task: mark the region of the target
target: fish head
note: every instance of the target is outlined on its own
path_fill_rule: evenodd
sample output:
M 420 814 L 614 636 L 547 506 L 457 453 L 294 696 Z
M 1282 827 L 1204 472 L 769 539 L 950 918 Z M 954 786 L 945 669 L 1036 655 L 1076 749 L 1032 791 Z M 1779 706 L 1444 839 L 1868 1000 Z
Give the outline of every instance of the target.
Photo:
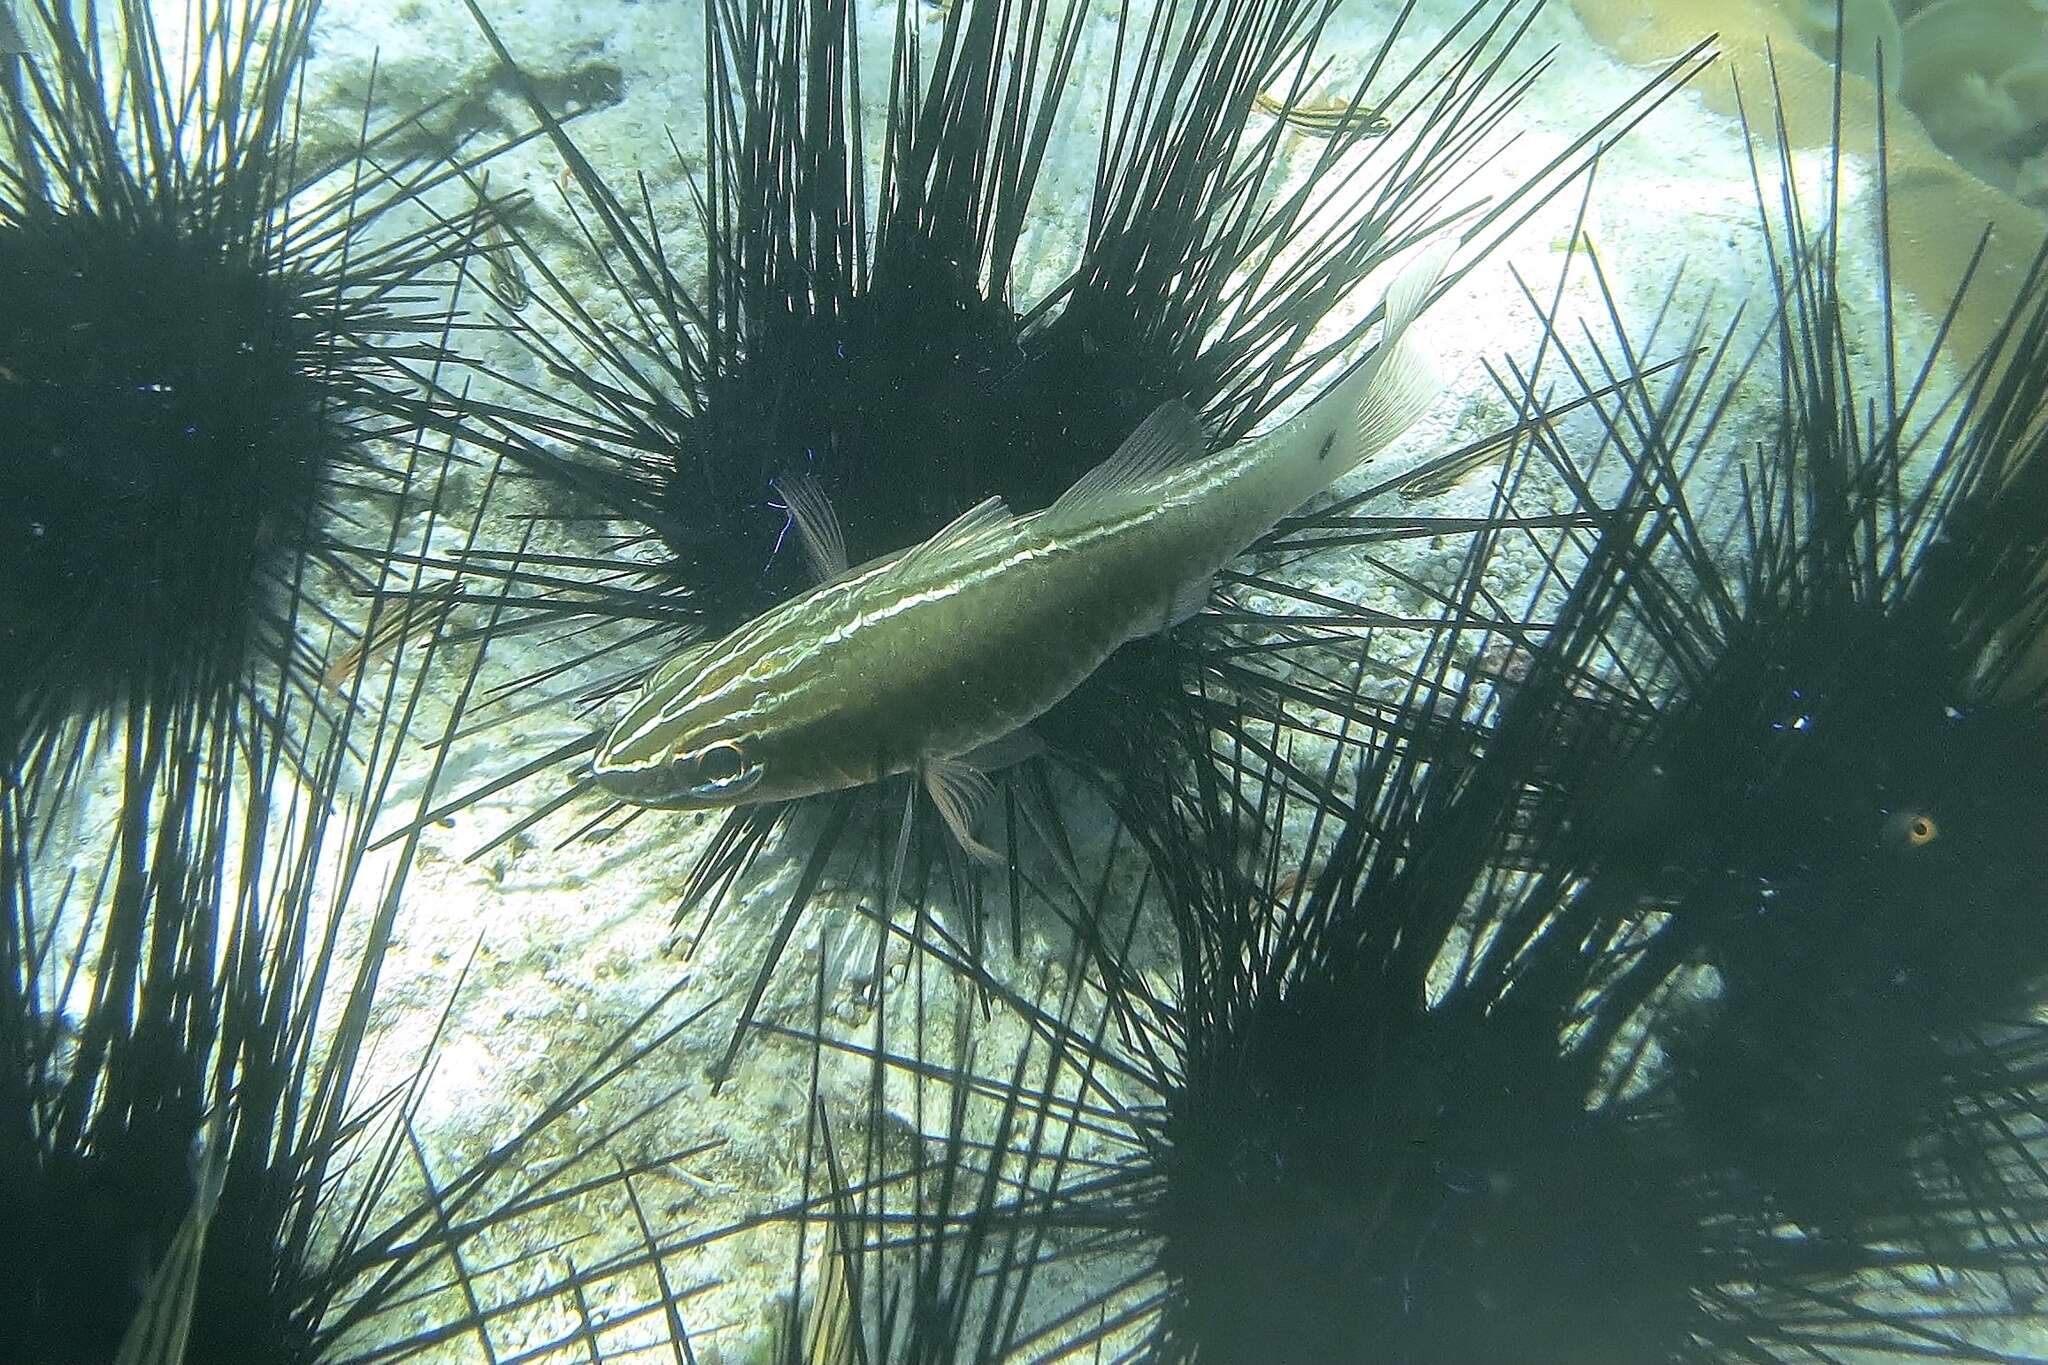
M 714 662 L 709 646 L 687 652 L 655 673 L 597 749 L 592 770 L 597 784 L 609 794 L 635 804 L 688 809 L 728 807 L 754 799 L 767 771 L 762 758 L 762 738 L 748 708 L 735 708 L 726 703 L 727 688 L 707 685 Z

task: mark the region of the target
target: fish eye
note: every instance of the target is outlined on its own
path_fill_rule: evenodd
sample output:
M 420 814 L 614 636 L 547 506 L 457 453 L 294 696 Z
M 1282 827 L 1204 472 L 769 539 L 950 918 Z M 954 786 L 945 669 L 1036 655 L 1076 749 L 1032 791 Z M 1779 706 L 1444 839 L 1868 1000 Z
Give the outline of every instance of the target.
M 1933 816 L 1923 811 L 1900 811 L 1887 822 L 1889 834 L 1897 841 L 1910 848 L 1923 848 L 1935 842 L 1940 836 L 1939 824 Z
M 706 747 L 699 756 L 697 762 L 698 776 L 707 786 L 727 783 L 740 776 L 746 767 L 745 757 L 738 744 L 731 741 L 720 741 Z

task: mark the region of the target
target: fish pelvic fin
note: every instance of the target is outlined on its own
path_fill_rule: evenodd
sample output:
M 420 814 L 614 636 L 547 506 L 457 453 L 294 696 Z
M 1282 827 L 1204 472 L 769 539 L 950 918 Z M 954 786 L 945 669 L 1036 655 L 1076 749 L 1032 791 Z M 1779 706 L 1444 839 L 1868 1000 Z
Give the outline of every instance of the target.
M 776 477 L 771 483 L 790 515 L 816 584 L 827 583 L 847 573 L 849 568 L 845 538 L 841 522 L 829 497 L 815 478 L 805 472 L 793 472 Z
M 1045 754 L 1049 747 L 1039 734 L 1027 726 L 985 743 L 951 760 L 957 763 L 964 763 L 984 773 L 1000 771 Z
M 995 793 L 995 783 L 979 769 L 957 758 L 927 758 L 922 765 L 922 777 L 928 793 L 957 845 L 974 861 L 987 865 L 1001 865 L 1005 860 L 1004 856 L 974 837 L 973 826 Z

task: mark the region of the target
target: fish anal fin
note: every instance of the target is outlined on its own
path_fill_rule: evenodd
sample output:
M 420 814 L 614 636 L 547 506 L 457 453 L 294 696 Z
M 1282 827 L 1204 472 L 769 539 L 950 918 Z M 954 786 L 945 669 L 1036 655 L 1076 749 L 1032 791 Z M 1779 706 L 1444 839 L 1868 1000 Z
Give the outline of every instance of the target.
M 958 846 L 971 858 L 983 864 L 998 865 L 1006 861 L 1000 853 L 976 839 L 972 832 L 975 823 L 995 792 L 994 783 L 981 770 L 958 758 L 927 758 L 922 766 L 924 783 L 934 805 Z
M 849 568 L 844 532 L 835 508 L 819 482 L 809 474 L 797 472 L 776 477 L 771 483 L 791 516 L 816 582 L 825 583 L 845 574 Z
M 1132 432 L 1112 455 L 1085 473 L 1050 505 L 1047 514 L 1055 516 L 1072 512 L 1145 486 L 1170 470 L 1203 456 L 1208 450 L 1208 435 L 1195 411 L 1184 402 L 1176 398 L 1161 404 Z

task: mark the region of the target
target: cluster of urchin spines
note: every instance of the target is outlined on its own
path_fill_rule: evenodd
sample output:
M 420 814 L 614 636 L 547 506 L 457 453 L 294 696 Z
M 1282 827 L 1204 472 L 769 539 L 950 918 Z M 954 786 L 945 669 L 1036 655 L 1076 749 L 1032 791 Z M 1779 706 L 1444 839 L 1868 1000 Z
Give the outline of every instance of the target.
M 433 528 L 433 488 L 456 455 L 426 436 L 466 258 L 481 228 L 477 209 L 419 213 L 413 202 L 461 179 L 466 166 L 383 160 L 387 129 L 371 120 L 339 166 L 300 173 L 297 91 L 318 4 L 191 4 L 172 23 L 133 0 L 110 11 L 43 2 L 10 11 L 0 106 L 0 663 L 0 1127 L 0 1179 L 10 1227 L 0 1353 L 11 1359 L 313 1360 L 399 1302 L 463 1277 L 453 1240 L 531 1217 L 563 1196 L 507 1193 L 492 1179 L 589 1093 L 583 1076 L 490 1161 L 409 1175 L 397 1164 L 432 1050 L 394 1104 L 358 1093 L 371 1004 L 415 844 L 382 866 L 381 910 L 364 910 L 370 825 L 401 761 L 417 761 L 425 669 L 390 671 L 358 622 L 365 580 L 344 561 L 351 542 L 416 589 L 420 572 L 387 563 L 403 526 Z M 372 1355 L 488 1324 L 494 1310 L 471 1303 L 370 1345 Z
M 1563 901 L 1550 913 L 1532 916 L 1525 908 L 1509 909 L 1506 901 L 1488 902 L 1487 896 L 1505 896 L 1484 872 L 1494 862 L 1515 864 L 1520 872 L 1528 872 L 1529 844 L 1510 840 L 1513 852 L 1504 851 L 1510 844 L 1496 845 L 1481 840 L 1476 849 L 1454 842 L 1439 844 L 1447 827 L 1460 838 L 1470 838 L 1475 825 L 1455 822 L 1441 812 L 1459 810 L 1467 822 L 1475 819 L 1470 810 L 1490 800 L 1500 808 L 1491 818 L 1496 822 L 1510 821 L 1512 813 L 1523 809 L 1523 797 L 1513 789 L 1521 775 L 1521 764 L 1543 764 L 1549 780 L 1557 781 L 1559 770 L 1569 774 L 1573 764 L 1558 761 L 1557 749 L 1583 737 L 1588 721 L 1582 698 L 1571 691 L 1571 685 L 1604 681 L 1590 665 L 1576 675 L 1569 669 L 1542 676 L 1540 685 L 1531 685 L 1525 678 L 1518 694 L 1506 703 L 1507 710 L 1536 708 L 1539 704 L 1553 705 L 1568 719 L 1557 723 L 1561 733 L 1569 737 L 1555 740 L 1550 747 L 1519 751 L 1489 747 L 1481 749 L 1481 774 L 1490 774 L 1495 785 L 1474 795 L 1470 784 L 1475 781 L 1471 771 L 1460 766 L 1468 760 L 1439 754 L 1436 766 L 1403 770 L 1394 788 L 1397 794 L 1409 790 L 1401 784 L 1412 784 L 1413 792 L 1437 792 L 1429 783 L 1442 782 L 1453 795 L 1416 797 L 1417 809 L 1373 807 L 1363 802 L 1351 805 L 1332 799 L 1332 808 L 1346 808 L 1354 821 L 1377 820 L 1377 838 L 1423 862 L 1428 862 L 1427 848 L 1398 846 L 1394 841 L 1421 841 L 1440 850 L 1433 857 L 1448 866 L 1454 875 L 1462 867 L 1468 879 L 1467 893 L 1478 896 L 1514 934 L 1522 935 L 1527 952 L 1537 955 L 1548 966 L 1539 969 L 1520 962 L 1512 973 L 1505 970 L 1510 960 L 1496 952 L 1491 956 L 1482 955 L 1481 966 L 1470 973 L 1460 987 L 1477 1001 L 1471 1018 L 1461 1018 L 1457 1006 L 1440 1001 L 1431 1007 L 1418 1002 L 1424 988 L 1418 966 L 1427 956 L 1411 942 L 1392 953 L 1381 943 L 1382 955 L 1376 959 L 1367 954 L 1363 959 L 1384 976 L 1380 988 L 1400 998 L 1379 1014 L 1377 1042 L 1406 1039 L 1425 1052 L 1457 1054 L 1456 1048 L 1473 1046 L 1467 1033 L 1479 1032 L 1482 1046 L 1466 1055 L 1476 1059 L 1486 1052 L 1484 1045 L 1497 1044 L 1494 1050 L 1512 1059 L 1492 1069 L 1481 1068 L 1487 1075 L 1499 1074 L 1510 1080 L 1528 1082 L 1532 1073 L 1551 1074 L 1553 1084 L 1533 1086 L 1539 1098 L 1550 1101 L 1549 1106 L 1538 1105 L 1551 1120 L 1549 1128 L 1558 1139 L 1554 1145 L 1532 1144 L 1517 1152 L 1511 1143 L 1488 1144 L 1492 1125 L 1512 1125 L 1518 1114 L 1533 1123 L 1526 1110 L 1517 1108 L 1518 1100 L 1514 1085 L 1501 1087 L 1504 1098 L 1499 1106 L 1489 1109 L 1484 1103 L 1449 1109 L 1454 1117 L 1445 1119 L 1446 1107 L 1419 1104 L 1411 1110 L 1397 1107 L 1389 1133 L 1394 1136 L 1439 1133 L 1448 1153 L 1430 1167 L 1419 1187 L 1425 1196 L 1407 1210 L 1407 1217 L 1389 1246 L 1375 1249 L 1382 1272 L 1376 1282 L 1382 1304 L 1399 1303 L 1401 1312 L 1413 1314 L 1420 1293 L 1431 1288 L 1492 1300 L 1479 1306 L 1500 1314 L 1502 1304 L 1520 1304 L 1524 1313 L 1539 1312 L 1541 1303 L 1556 1299 L 1556 1292 L 1528 1291 L 1528 1285 L 1492 1284 L 1476 1269 L 1461 1282 L 1439 1281 L 1432 1286 L 1427 1280 L 1427 1272 L 1441 1272 L 1445 1266 L 1477 1267 L 1484 1258 L 1473 1259 L 1478 1242 L 1488 1237 L 1487 1218 L 1511 1216 L 1502 1210 L 1528 1207 L 1531 1183 L 1546 1167 L 1556 1176 L 1564 1163 L 1573 1162 L 1584 1168 L 1587 1182 L 1597 1182 L 1597 1167 L 1605 1149 L 1600 1142 L 1573 1143 L 1569 1138 L 1575 1124 L 1584 1127 L 1625 1112 L 1617 1107 L 1612 1114 L 1595 1105 L 1579 1106 L 1569 1102 L 1569 1095 L 1589 1090 L 1589 1064 L 1585 1054 L 1559 1044 L 1554 1050 L 1546 1046 L 1585 1024 L 1574 1016 L 1586 995 L 1598 997 L 1601 990 L 1614 981 L 1626 979 L 1637 950 L 1627 931 L 1640 926 L 1632 915 L 1629 922 L 1604 926 L 1615 937 L 1617 962 L 1609 963 L 1603 954 L 1595 954 L 1581 977 L 1574 977 L 1570 968 L 1573 954 L 1586 955 L 1588 943 L 1599 945 L 1601 923 L 1596 917 L 1589 922 L 1587 908 L 1578 902 Z M 1384 848 L 1371 848 L 1356 839 L 1348 847 L 1350 856 L 1366 864 L 1349 869 L 1354 880 L 1347 884 L 1338 879 L 1324 881 L 1329 870 L 1305 862 L 1293 872 L 1297 886 L 1306 883 L 1316 887 L 1305 901 L 1328 920 L 1315 926 L 1316 932 L 1357 938 L 1346 950 L 1354 958 L 1359 958 L 1362 944 L 1369 946 L 1378 942 L 1373 935 L 1386 933 L 1396 913 L 1370 896 L 1360 897 L 1359 887 L 1383 891 L 1384 885 L 1368 874 L 1381 869 L 1380 859 L 1391 856 Z M 1771 1352 L 1780 1348 L 1795 1352 L 1815 1343 L 1769 1331 L 1745 1333 L 1741 1328 L 1728 1326 L 1728 1317 L 1760 1311 L 1755 1303 L 1744 1305 L 1727 1296 L 1709 1305 L 1724 1316 L 1702 1309 L 1701 1298 L 1710 1290 L 1683 1276 L 1666 1276 L 1665 1290 L 1676 1284 L 1685 1292 L 1676 1296 L 1686 1301 L 1666 1319 L 1650 1324 L 1656 1330 L 1676 1333 L 1687 1337 L 1683 1358 L 1714 1359 L 1727 1358 L 1724 1352 L 1738 1350 Z M 1791 1286 L 1791 1292 L 1775 1305 L 1795 1313 L 1810 1312 L 1826 1304 L 1818 1291 L 1801 1289 L 1826 1279 L 1830 1283 L 1848 1283 L 1858 1271 L 1870 1268 L 1850 1256 L 1842 1258 L 1819 1257 L 1813 1265 L 1792 1265 L 1785 1280 L 1765 1287 Z M 1259 893 L 1253 877 L 1253 893 L 1241 906 L 1226 896 L 1222 903 L 1180 916 L 1176 924 L 1186 932 L 1205 933 L 1223 929 L 1248 916 L 1271 913 L 1275 902 L 1288 903 L 1292 895 L 1275 886 Z M 1217 845 L 1212 829 L 1187 829 L 1166 821 L 1147 831 L 1147 838 L 1164 864 L 1171 865 L 1176 858 L 1201 859 L 1236 858 L 1240 851 Z M 1269 1134 L 1266 1139 L 1226 1133 L 1219 1146 L 1234 1153 L 1231 1161 L 1264 1160 L 1261 1178 L 1271 1178 L 1276 1170 L 1284 1180 L 1289 1164 L 1302 1165 L 1277 1136 Z M 1180 1106 L 1183 1123 L 1216 1124 L 1232 1110 L 1222 1099 L 1193 1084 L 1193 1074 L 1174 1078 L 1165 1091 Z M 1103 1040 L 1099 1035 L 1091 1040 L 1086 1029 L 1075 1035 L 1067 1018 L 1032 1001 L 1019 999 L 1009 1002 L 1021 1012 L 1036 1019 L 1048 1033 L 1062 1038 L 1062 1045 L 1075 1050 L 1071 1062 L 1078 1066 L 1088 1066 L 1090 1048 L 1101 1048 Z M 990 1237 L 997 1209 L 992 1205 L 969 1201 L 968 1212 L 936 1215 L 931 1222 L 939 1238 L 928 1246 L 947 1247 L 946 1238 L 957 1236 L 963 1228 L 972 1229 L 977 1237 Z M 1199 1045 L 1225 1057 L 1238 1056 L 1240 1074 L 1272 1068 L 1258 1059 L 1261 1051 L 1249 1043 L 1238 1049 L 1232 1036 L 1213 1038 L 1187 1040 L 1182 1046 L 1193 1048 Z M 1414 911 L 1431 925 L 1427 931 L 1410 925 L 1407 932 L 1426 946 L 1438 938 L 1448 944 L 1458 926 L 1442 923 L 1451 913 L 1441 898 L 1424 910 Z M 1676 1240 L 1685 1218 L 1666 1218 L 1662 1224 L 1648 1218 L 1639 1226 L 1650 1227 L 1656 1251 L 1673 1253 L 1681 1262 L 1699 1252 L 1699 1248 L 1680 1246 Z M 1101 955 L 1095 965 L 1118 989 L 1128 989 L 1114 956 L 1115 944 L 1108 936 L 1085 937 L 1088 949 Z M 1203 1351 L 1198 1316 L 1185 1314 L 1176 1319 L 1170 1314 L 1162 1320 L 1178 1324 L 1167 1329 L 1190 1354 Z M 867 1226 L 857 1216 L 840 1219 L 848 1231 L 843 1235 L 857 1240 L 863 1255 L 873 1250 L 863 1238 L 885 1243 L 890 1235 L 886 1221 Z M 1169 1188 L 1178 1181 L 1183 1191 L 1216 1173 L 1205 1162 L 1191 1162 L 1192 1174 L 1176 1177 L 1170 1161 L 1159 1169 Z M 976 1160 L 962 1154 L 963 1144 L 957 1140 L 946 1143 L 948 1171 L 965 1180 L 976 1174 Z M 1687 1197 L 1700 1196 L 1702 1183 L 1709 1184 L 1724 1167 L 1707 1161 L 1691 1172 L 1683 1190 Z M 959 1349 L 958 1343 L 941 1343 L 935 1325 L 920 1339 L 935 1359 L 952 1358 L 945 1352 Z M 255 534 L 222 537 L 223 541 L 266 549 L 271 546 L 270 533 L 259 529 Z M 1673 1152 L 1701 1138 L 1698 1130 L 1679 1129 L 1670 1149 L 1649 1154 L 1667 1160 Z M 1145 790 L 1143 783 L 1157 778 L 1159 773 L 1148 771 L 1139 775 L 1124 798 L 1126 807 L 1136 812 L 1139 800 L 1132 792 Z M 1414 1082 L 1410 1089 L 1429 1092 L 1427 1066 L 1411 1067 L 1402 1079 Z M 1169 1272 L 1183 1290 L 1199 1282 L 1204 1265 L 1198 1258 L 1193 1273 L 1185 1271 Z M 1101 1219 L 1109 1205 L 1090 1197 L 1077 1205 L 1088 1217 Z M 1190 953 L 1189 961 L 1227 962 L 1229 953 L 1213 950 Z M 1008 1095 L 1007 1103 L 1016 1104 L 1017 1089 L 1014 1076 L 1008 1090 L 975 1081 L 986 1091 Z M 1687 1208 L 1713 1208 L 1712 1198 L 1727 1196 L 1727 1189 L 1706 1189 L 1707 1202 L 1683 1206 Z M 1328 950 L 1314 955 L 1318 969 L 1342 958 L 1344 954 Z M 1612 748 L 1618 752 L 1641 739 L 1632 727 Z M 1181 1250 L 1197 1258 L 1221 1253 L 1183 1242 Z M 1618 1294 L 1621 1318 L 1644 1306 Z M 1192 1022 L 1201 1027 L 1221 1026 L 1221 1016 L 1196 1015 Z M 1252 862 L 1262 875 L 1277 870 L 1279 863 L 1271 858 Z M 1256 805 L 1260 799 L 1256 793 L 1231 792 L 1232 800 Z M 248 518 L 237 517 L 221 524 L 224 529 L 248 530 Z M 1000 1272 L 1006 1284 L 1010 1275 L 1021 1274 L 1020 1263 L 1005 1262 Z M 1613 1217 L 1601 1227 L 1623 1225 L 1627 1210 L 1608 1210 Z M 1575 855 L 1597 861 L 1598 850 L 1574 844 Z M 1568 1343 L 1573 1332 L 1591 1329 L 1584 1326 L 1559 1328 L 1557 1339 Z M 1447 895 L 1458 883 L 1457 875 L 1443 877 L 1439 895 Z M 1914 1329 L 1907 1319 L 1885 1319 L 1909 1337 Z M 1235 733 L 1237 744 L 1249 745 L 1253 737 L 1242 724 Z M 1443 733 L 1469 736 L 1469 728 L 1461 724 L 1444 726 Z M 1672 1012 L 1673 1028 L 1689 1025 L 1692 1015 Z M 650 1236 L 647 1258 L 658 1262 L 662 1251 Z M 1347 1114 L 1335 1114 L 1340 1140 L 1348 1129 Z M 1511 1016 L 1520 1032 L 1511 1037 L 1508 1023 L 1486 1024 L 1485 1019 L 1508 1020 Z M 1298 769 L 1288 773 L 1284 782 L 1298 787 L 1304 779 Z M 513 441 L 501 446 L 501 453 L 516 453 L 528 448 Z M 1355 966 L 1348 974 L 1349 985 L 1355 987 L 1365 969 Z M 223 675 L 234 675 L 241 662 L 235 658 L 222 666 Z M 1187 1154 L 1197 1154 L 1203 1144 L 1181 1138 Z M 1209 1355 L 1230 1353 L 1222 1343 L 1210 1342 L 1207 1348 Z M 1632 1179 L 1618 1182 L 1629 1189 L 1647 1188 L 1650 1183 Z M 1153 1227 L 1171 1242 L 1174 1233 L 1169 1222 Z M 1558 1229 L 1558 1239 L 1550 1245 L 1565 1245 L 1573 1228 Z M 1683 1104 L 1655 1111 L 1654 1118 L 1667 1119 Z M 1283 981 L 1276 978 L 1271 993 L 1275 999 L 1283 997 Z M 1204 721 L 1224 712 L 1206 708 L 1199 712 L 1199 720 Z M 499 428 L 483 443 L 489 445 L 504 438 L 504 428 Z M 1198 789 L 1197 799 L 1219 795 L 1218 788 Z M 2022 1219 L 2031 1215 L 2032 1204 L 2014 1205 Z M 1189 746 L 1191 753 L 1207 756 L 1207 743 Z M 1477 1340 L 1484 1337 L 1478 1324 L 1482 1312 L 1470 1324 Z M 1632 568 L 1646 568 L 1647 559 L 1616 571 L 1625 576 Z M 471 1287 L 457 1260 L 457 1274 L 465 1291 Z M 1024 1212 L 1044 1216 L 1046 1205 L 1039 1203 Z M 1261 1092 L 1271 1096 L 1283 1088 L 1268 1082 Z M 1255 1103 L 1245 1108 L 1250 1120 L 1260 1119 Z M 1511 1170 L 1512 1157 L 1519 1158 L 1529 1170 Z M 1398 906 L 1401 900 L 1398 885 L 1387 896 Z M 970 1070 L 957 1058 L 951 1065 L 957 1073 Z M 1170 1152 L 1182 1150 L 1171 1145 L 1175 1135 L 1170 1128 L 1166 1132 Z M 1394 1285 L 1405 1274 L 1410 1282 L 1394 1293 Z M 1599 778 L 1581 769 L 1580 780 L 1595 781 Z M 1439 1086 L 1455 1087 L 1459 1078 L 1438 1081 Z M 215 569 L 193 572 L 195 583 Z M 947 1270 L 947 1275 L 971 1276 L 968 1270 Z M 1027 1143 L 1024 1151 L 1036 1158 L 1038 1148 Z M 1268 755 L 1281 747 L 1277 741 L 1268 741 Z M 1646 1201 L 1669 1213 L 1670 1205 L 1656 1201 Z M 1569 858 L 1555 851 L 1549 856 L 1568 864 Z M 2024 1143 L 2014 1143 L 2014 1151 L 2023 1155 L 2027 1149 Z M 1480 820 L 1476 828 L 1493 829 L 1496 825 Z M 977 1173 L 996 1178 L 1000 1172 L 984 1169 Z M 1004 348 L 1015 345 L 1018 339 L 1005 336 Z M 1233 1305 L 1227 1301 L 1221 1307 L 1226 1318 Z M 1330 1086 L 1309 1087 L 1310 1092 L 1332 1090 Z M 735 386 L 734 392 L 751 392 L 744 384 Z M 1628 721 L 1633 727 L 1640 715 L 1632 712 Z M 954 962 L 955 966 L 967 971 L 971 963 Z M 1149 1129 L 1147 1135 L 1157 1141 L 1162 1135 Z M 1280 1228 L 1283 1241 L 1289 1232 L 1301 1229 Z M 1269 764 L 1266 775 L 1270 778 L 1278 769 Z M 1205 1070 L 1200 1080 L 1207 1086 L 1210 1073 Z M 1256 1243 L 1249 1239 L 1232 1254 Z M 1430 1129 L 1430 1122 L 1446 1125 L 1439 1130 Z M 1445 695 L 1460 695 L 1455 688 L 1447 688 Z M 309 513 L 301 517 L 301 525 L 313 519 Z M 1269 1338 L 1284 1329 L 1284 1325 L 1266 1334 Z M 572 1273 L 571 1278 L 579 1285 L 586 1282 Z M 856 354 L 863 344 L 856 333 Z M 1018 1345 L 1013 1333 L 1005 1343 Z M 1956 1204 L 1967 1217 L 1968 1205 Z M 1046 1104 L 1051 1101 L 1034 1098 L 1031 1103 Z M 1330 1058 L 1342 1068 L 1343 1057 Z M 1661 1304 L 1671 1302 L 1669 1295 L 1658 1299 Z M 1564 932 L 1559 925 L 1570 925 L 1573 932 Z M 1526 1291 L 1527 1298 L 1519 1300 L 1514 1295 Z M 1306 1313 L 1315 1311 L 1313 1305 L 1299 1310 Z M 1410 1129 L 1403 1129 L 1408 1122 L 1421 1125 Z M 1503 1324 L 1502 1331 L 1511 1331 L 1513 1324 Z M 1230 885 L 1233 879 L 1223 877 L 1221 884 Z M 1793 1248 L 1795 1258 L 1806 1249 Z M 746 613 L 728 605 L 728 612 Z M 1497 1030 L 1496 1036 L 1487 1036 L 1487 1029 Z M 1386 772 L 1375 780 L 1389 781 Z M 1363 1011 L 1370 1023 L 1373 1011 Z M 1331 1030 L 1311 1030 L 1321 1036 Z M 1380 1173 L 1392 1176 L 1392 1166 Z M 1454 1154 L 1460 1150 L 1468 1153 L 1462 1158 Z M 1530 1245 L 1539 1248 L 1544 1244 L 1539 1240 Z M 1959 1351 L 1968 1347 L 1952 1342 Z M 1619 1031 L 1619 1025 L 1601 1024 Z M 1632 1268 L 1642 1270 L 1646 1260 Z M 840 357 L 837 348 L 832 349 L 833 357 Z M 144 385 L 129 386 L 143 392 Z M 1121 1210 L 1127 1215 L 1134 1204 Z M 757 532 L 765 536 L 772 527 Z M 2017 400 L 2004 411 L 2020 405 Z M 1646 1342 L 1664 1338 L 1644 1337 Z M 1486 1213 L 1490 1203 L 1496 1212 Z M 536 425 L 536 430 L 544 428 L 545 422 Z M 1314 1116 L 1329 1120 L 1331 1115 Z M 1659 1261 L 1668 1268 L 1670 1261 Z M 962 1322 L 972 1315 L 961 1315 Z M 1522 1047 L 1509 1046 L 1519 1041 Z M 669 1293 L 664 1283 L 662 1293 Z

